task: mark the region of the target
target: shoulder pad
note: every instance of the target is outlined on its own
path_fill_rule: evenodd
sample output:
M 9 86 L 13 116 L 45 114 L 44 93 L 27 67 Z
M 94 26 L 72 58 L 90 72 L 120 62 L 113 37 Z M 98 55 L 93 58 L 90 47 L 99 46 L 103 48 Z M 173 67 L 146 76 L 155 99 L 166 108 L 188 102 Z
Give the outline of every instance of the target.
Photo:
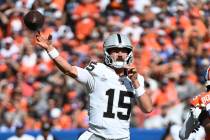
M 102 63 L 98 63 L 93 61 L 92 60 L 86 68 L 91 74 L 96 75 L 101 75 L 104 71 L 104 64 Z

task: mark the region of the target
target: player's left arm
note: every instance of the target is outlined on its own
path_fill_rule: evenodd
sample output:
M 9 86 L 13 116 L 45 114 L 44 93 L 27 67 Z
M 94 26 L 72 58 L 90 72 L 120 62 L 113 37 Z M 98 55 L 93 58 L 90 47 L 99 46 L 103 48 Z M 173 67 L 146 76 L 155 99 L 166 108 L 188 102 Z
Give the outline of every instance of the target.
M 152 107 L 152 102 L 150 96 L 146 93 L 144 93 L 144 94 L 138 97 L 137 96 L 138 102 L 138 104 L 141 109 L 144 113 L 148 113 L 152 112 L 153 106 Z
M 144 78 L 142 76 L 138 75 L 138 74 L 135 68 L 133 68 L 128 71 L 128 77 L 131 79 L 133 87 L 134 87 L 135 96 L 136 96 L 138 103 L 139 106 L 144 113 L 150 113 L 152 110 L 153 109 L 151 97 L 146 93 L 145 94 L 144 83 Z

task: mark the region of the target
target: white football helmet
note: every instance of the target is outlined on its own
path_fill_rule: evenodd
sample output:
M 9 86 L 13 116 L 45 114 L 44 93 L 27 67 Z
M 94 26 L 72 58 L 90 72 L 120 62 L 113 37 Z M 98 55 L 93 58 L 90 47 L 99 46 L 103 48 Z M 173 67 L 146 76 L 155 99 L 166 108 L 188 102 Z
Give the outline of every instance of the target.
M 107 39 L 106 38 L 103 45 L 104 49 L 104 60 L 105 64 L 111 66 L 115 68 L 124 68 L 124 66 L 132 63 L 133 59 L 133 51 L 131 43 L 128 37 L 124 35 L 120 34 L 116 33 L 118 34 L 114 34 L 110 35 Z M 108 50 L 112 49 L 113 48 L 124 48 L 129 50 L 127 58 L 123 61 L 114 61 L 111 57 Z

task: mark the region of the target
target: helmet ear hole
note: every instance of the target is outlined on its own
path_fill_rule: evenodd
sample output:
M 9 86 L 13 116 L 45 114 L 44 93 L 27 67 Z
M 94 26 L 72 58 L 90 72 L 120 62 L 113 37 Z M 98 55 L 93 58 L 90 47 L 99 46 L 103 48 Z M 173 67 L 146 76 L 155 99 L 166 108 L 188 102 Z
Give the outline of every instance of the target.
M 128 54 L 133 50 L 129 48 L 125 48 Z
M 110 48 L 105 51 L 109 52 L 107 53 L 110 54 L 111 50 L 115 48 Z

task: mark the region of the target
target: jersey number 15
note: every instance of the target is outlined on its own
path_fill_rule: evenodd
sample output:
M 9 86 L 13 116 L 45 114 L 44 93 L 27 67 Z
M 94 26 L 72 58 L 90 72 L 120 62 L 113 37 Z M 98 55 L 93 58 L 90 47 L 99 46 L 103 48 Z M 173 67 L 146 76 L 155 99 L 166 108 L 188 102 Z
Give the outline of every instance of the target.
M 133 93 L 131 92 L 124 91 L 120 91 L 119 98 L 118 106 L 119 108 L 123 108 L 127 109 L 127 112 L 125 116 L 123 113 L 124 112 L 117 112 L 117 117 L 122 120 L 128 120 L 130 116 L 131 110 L 131 102 L 129 103 L 125 103 L 124 101 L 124 97 L 129 97 L 130 101 L 133 96 Z M 114 118 L 115 116 L 115 114 L 111 111 L 113 111 L 113 107 L 114 95 L 114 89 L 109 89 L 106 93 L 107 97 L 108 95 L 108 101 L 107 110 L 108 111 L 104 112 L 103 117 L 110 118 Z

